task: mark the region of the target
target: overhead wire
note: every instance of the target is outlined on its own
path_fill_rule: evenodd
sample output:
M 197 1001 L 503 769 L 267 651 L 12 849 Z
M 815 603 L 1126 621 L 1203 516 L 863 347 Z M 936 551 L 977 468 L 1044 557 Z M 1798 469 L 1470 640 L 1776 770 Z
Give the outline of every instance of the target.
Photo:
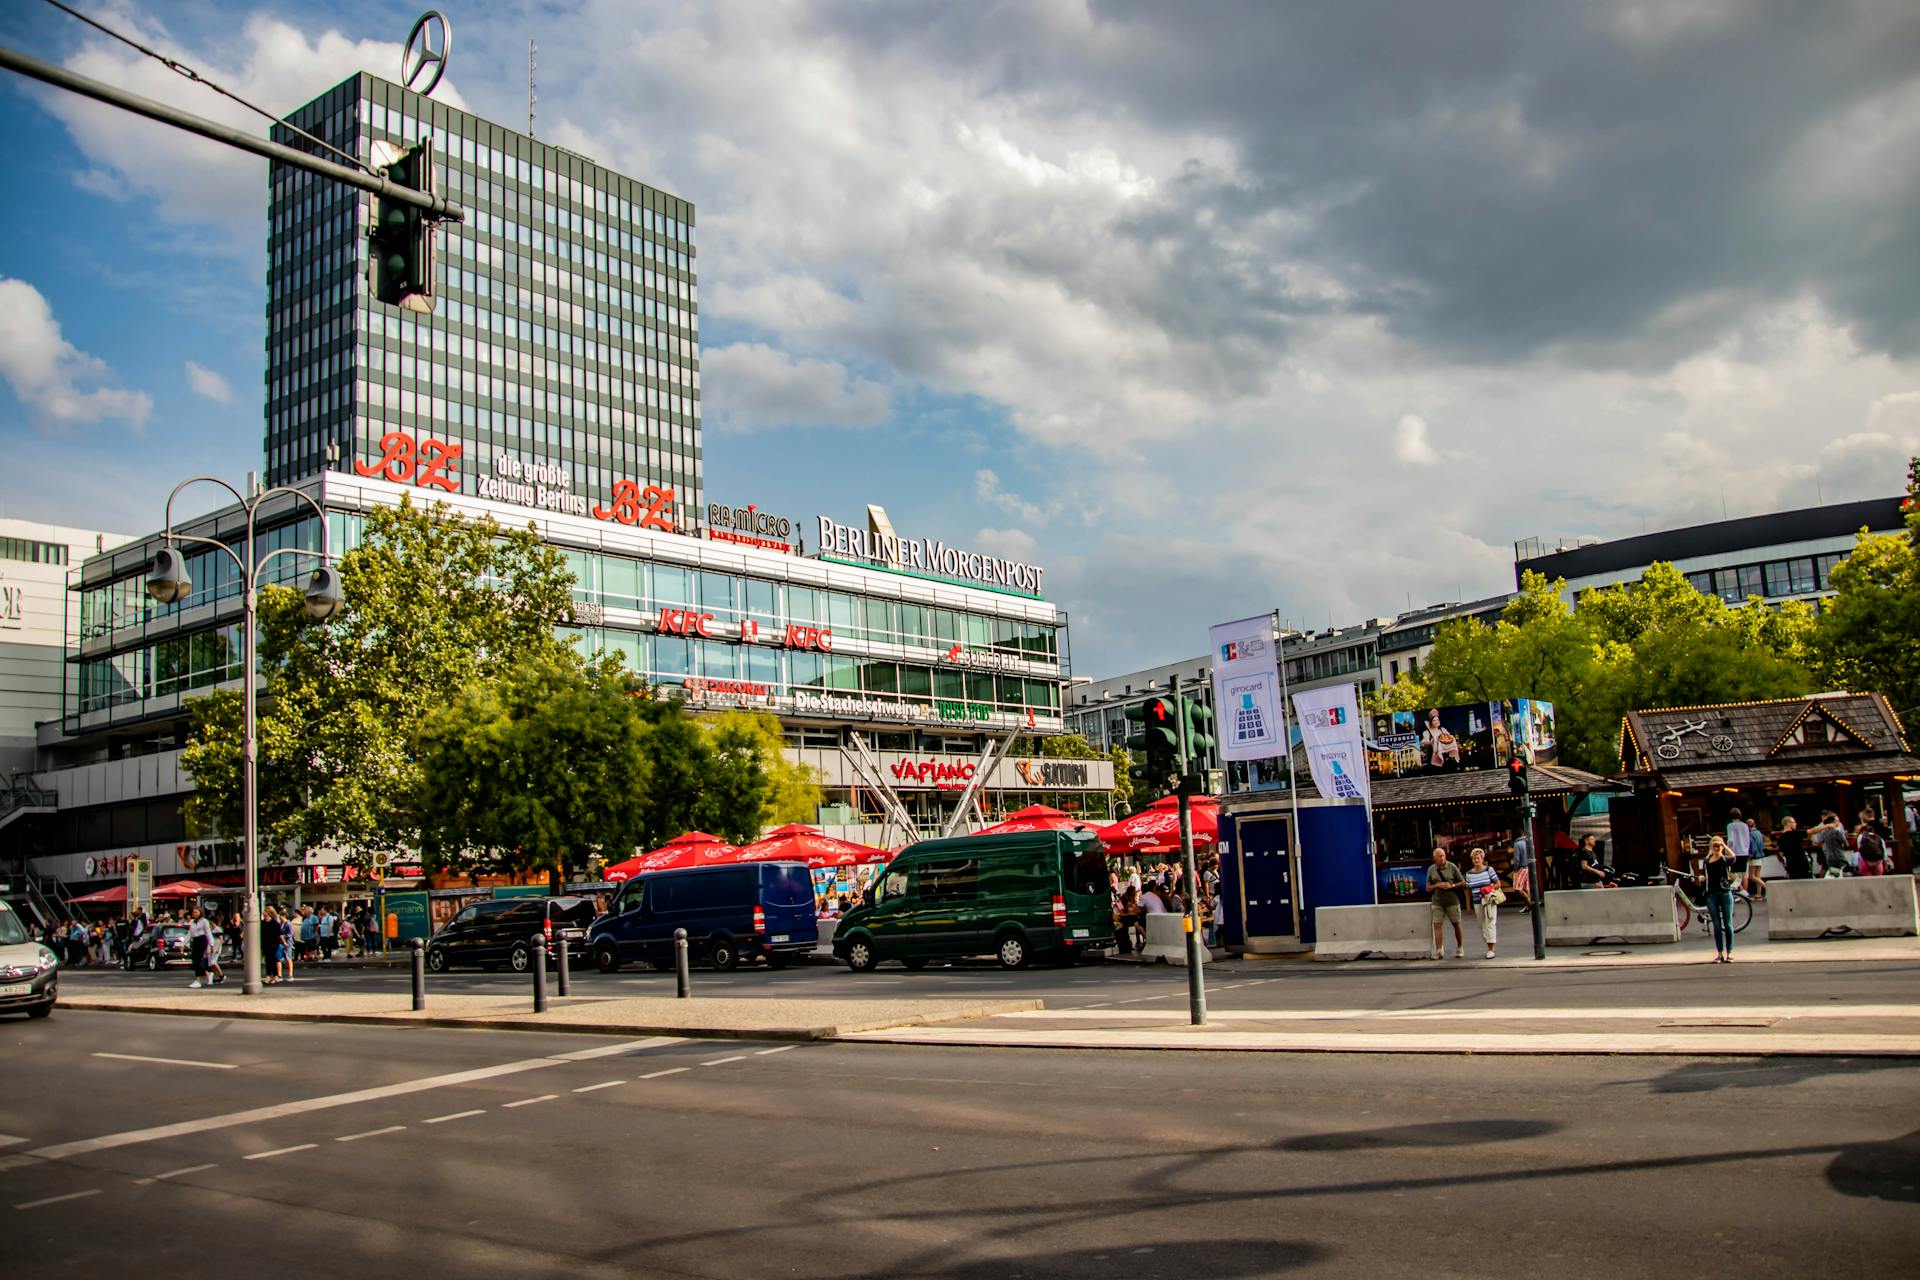
M 53 7 L 118 41 L 153 59 L 190 81 L 203 86 L 278 125 L 295 135 L 339 157 L 355 169 L 372 175 L 375 171 L 355 156 L 296 126 L 219 85 L 178 60 L 170 58 L 58 0 L 45 0 Z

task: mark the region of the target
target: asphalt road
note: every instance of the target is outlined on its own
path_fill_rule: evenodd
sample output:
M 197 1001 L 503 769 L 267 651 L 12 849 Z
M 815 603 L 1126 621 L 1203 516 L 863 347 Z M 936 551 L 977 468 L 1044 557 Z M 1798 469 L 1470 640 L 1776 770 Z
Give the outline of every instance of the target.
M 827 1044 L 641 1043 L 523 1033 L 253 1023 L 62 1011 L 46 1022 L 0 1022 L 7 1086 L 0 1105 L 0 1273 L 269 1270 L 280 1277 L 362 1275 L 1047 1277 L 1480 1276 L 1905 1274 L 1920 1240 L 1920 1066 L 1873 1060 L 1485 1059 L 975 1050 Z
M 1920 969 L 1911 962 L 1856 961 L 1528 970 L 1447 961 L 1432 963 L 1324 965 L 1235 962 L 1208 970 L 1208 1005 L 1217 1009 L 1435 1008 L 1468 1003 L 1480 1008 L 1558 1006 L 1588 1008 L 1714 1004 L 1910 1003 L 1920 998 Z M 1002 970 L 988 960 L 932 966 L 916 974 L 891 964 L 869 974 L 852 974 L 843 965 L 818 963 L 776 972 L 753 966 L 728 974 L 697 968 L 692 975 L 695 993 L 703 997 L 1042 997 L 1050 1008 L 1184 1008 L 1187 998 L 1185 969 L 1159 965 L 1088 963 L 1072 969 Z M 411 979 L 405 969 L 343 968 L 303 965 L 292 989 L 406 993 Z M 62 974 L 63 991 L 94 993 L 185 987 L 192 975 L 175 969 L 161 974 L 81 969 Z M 673 974 L 626 970 L 607 976 L 588 969 L 573 973 L 576 992 L 627 995 L 672 994 Z M 529 975 L 461 971 L 429 978 L 429 993 L 498 994 L 532 990 Z

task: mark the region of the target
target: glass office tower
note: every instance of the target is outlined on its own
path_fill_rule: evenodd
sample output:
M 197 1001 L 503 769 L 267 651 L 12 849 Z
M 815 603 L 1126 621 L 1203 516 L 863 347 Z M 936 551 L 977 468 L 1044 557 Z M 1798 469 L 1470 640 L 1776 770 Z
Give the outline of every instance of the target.
M 328 91 L 289 117 L 296 126 L 366 161 L 380 142 L 404 149 L 431 134 L 435 142 L 441 192 L 468 211 L 465 223 L 442 223 L 436 246 L 435 311 L 425 314 L 382 305 L 370 295 L 367 235 L 377 198 L 279 163 L 270 171 L 265 456 L 268 483 L 287 483 L 326 467 L 364 476 L 405 474 L 422 487 L 484 497 L 485 486 L 537 463 L 547 487 L 600 496 L 625 479 L 671 487 L 685 522 L 704 510 L 693 205 L 571 153 L 363 73 Z M 403 452 L 393 432 L 420 442 L 418 455 Z M 300 144 L 286 129 L 275 128 L 276 141 Z

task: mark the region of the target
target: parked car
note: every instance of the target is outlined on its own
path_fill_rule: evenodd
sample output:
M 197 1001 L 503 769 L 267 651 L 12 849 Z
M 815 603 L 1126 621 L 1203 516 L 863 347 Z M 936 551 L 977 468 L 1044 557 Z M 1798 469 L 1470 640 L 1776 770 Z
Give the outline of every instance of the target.
M 24 1012 L 33 1018 L 44 1018 L 51 1013 L 57 1001 L 59 960 L 57 956 L 45 946 L 30 939 L 25 927 L 10 905 L 0 901 L 0 1012 Z
M 462 964 L 495 970 L 504 965 L 515 972 L 526 972 L 532 965 L 534 934 L 544 935 L 549 962 L 557 965 L 559 940 L 565 939 L 574 955 L 585 949 L 595 904 L 588 897 L 568 896 L 498 898 L 470 904 L 434 933 L 426 947 L 425 966 L 437 974 Z
M 810 874 L 804 863 L 770 862 L 754 864 L 699 867 L 646 874 L 626 882 L 607 913 L 593 922 L 590 946 L 596 967 L 609 974 L 629 962 L 673 963 L 674 930 L 686 929 L 691 957 L 723 970 L 734 970 L 742 960 L 763 957 L 775 969 L 814 950 L 819 939 Z
M 189 932 L 185 925 L 150 925 L 140 936 L 129 943 L 122 964 L 128 970 L 143 968 L 155 971 L 174 965 L 190 965 Z
M 923 841 L 903 851 L 874 883 L 867 901 L 841 916 L 833 941 L 833 953 L 857 972 L 870 970 L 883 960 L 897 959 L 916 970 L 931 960 L 993 955 L 1005 969 L 1025 968 L 1036 956 L 1071 965 L 1081 956 L 1114 945 L 1113 903 L 1103 849 L 1094 834 L 1080 830 L 996 834 Z

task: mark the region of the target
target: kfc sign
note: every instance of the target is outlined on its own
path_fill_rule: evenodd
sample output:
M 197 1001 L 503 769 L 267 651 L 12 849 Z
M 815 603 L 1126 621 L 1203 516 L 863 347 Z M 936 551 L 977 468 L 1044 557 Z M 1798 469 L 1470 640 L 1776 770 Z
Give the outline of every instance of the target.
M 832 652 L 833 648 L 832 632 L 829 628 L 789 623 L 786 628 L 784 644 L 789 648 Z

